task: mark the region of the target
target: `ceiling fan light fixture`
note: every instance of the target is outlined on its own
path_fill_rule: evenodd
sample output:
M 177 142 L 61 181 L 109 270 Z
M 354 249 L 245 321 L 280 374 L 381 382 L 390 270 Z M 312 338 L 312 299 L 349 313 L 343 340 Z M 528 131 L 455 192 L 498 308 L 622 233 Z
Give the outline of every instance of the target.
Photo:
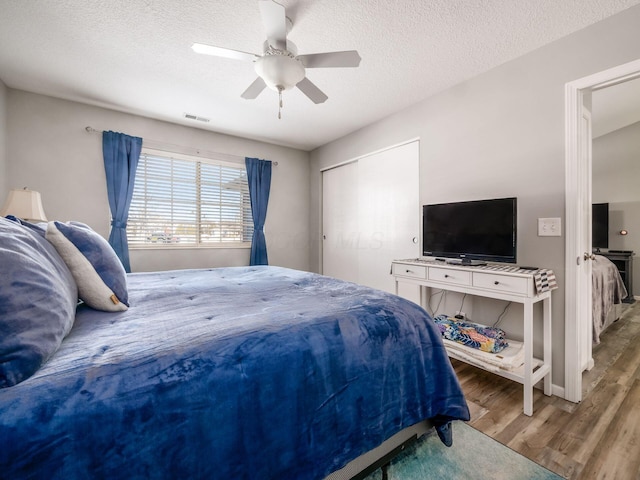
M 301 62 L 288 51 L 269 48 L 263 57 L 258 58 L 255 62 L 255 71 L 265 82 L 269 88 L 276 91 L 289 90 L 296 86 L 305 76 L 305 69 Z
M 296 87 L 315 104 L 322 104 L 329 97 L 305 76 L 305 68 L 350 67 L 359 67 L 361 58 L 356 50 L 298 55 L 298 51 L 294 43 L 286 37 L 293 23 L 286 15 L 285 7 L 276 0 L 260 0 L 258 3 L 267 40 L 263 43 L 263 56 L 222 47 L 195 43 L 192 47 L 195 52 L 215 56 L 252 62 L 258 76 L 240 96 L 248 100 L 255 99 L 267 86 L 278 93 L 280 110 L 282 106 L 282 92 Z

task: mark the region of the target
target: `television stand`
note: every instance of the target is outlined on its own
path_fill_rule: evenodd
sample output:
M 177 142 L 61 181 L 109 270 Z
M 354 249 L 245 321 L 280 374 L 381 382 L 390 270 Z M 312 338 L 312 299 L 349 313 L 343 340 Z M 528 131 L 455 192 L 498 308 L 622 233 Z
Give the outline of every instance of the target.
M 536 290 L 535 272 L 521 269 L 515 265 L 492 265 L 473 267 L 445 264 L 441 262 L 421 259 L 392 261 L 392 271 L 395 281 L 395 291 L 398 295 L 398 286 L 400 282 L 418 285 L 420 289 L 420 300 L 423 307 L 427 304 L 427 287 L 515 302 L 523 305 L 524 317 L 523 341 L 524 345 L 524 364 L 519 370 L 493 370 L 471 362 L 459 355 L 452 349 L 446 348 L 449 356 L 517 382 L 523 384 L 523 410 L 525 415 L 529 416 L 533 415 L 533 386 L 543 379 L 545 395 L 552 396 L 552 344 L 551 325 L 552 321 L 551 290 L 540 292 Z M 542 302 L 542 320 L 543 352 L 542 359 L 533 357 L 533 342 L 534 304 Z

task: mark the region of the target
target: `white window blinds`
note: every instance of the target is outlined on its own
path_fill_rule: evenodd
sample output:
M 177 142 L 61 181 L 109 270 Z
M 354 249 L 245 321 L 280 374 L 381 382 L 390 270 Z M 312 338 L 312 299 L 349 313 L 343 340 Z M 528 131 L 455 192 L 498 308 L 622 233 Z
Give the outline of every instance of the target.
M 189 247 L 212 246 L 250 246 L 253 228 L 246 170 L 245 165 L 143 149 L 138 164 L 132 201 L 130 209 L 127 230 L 128 241 L 131 248 L 185 246 Z

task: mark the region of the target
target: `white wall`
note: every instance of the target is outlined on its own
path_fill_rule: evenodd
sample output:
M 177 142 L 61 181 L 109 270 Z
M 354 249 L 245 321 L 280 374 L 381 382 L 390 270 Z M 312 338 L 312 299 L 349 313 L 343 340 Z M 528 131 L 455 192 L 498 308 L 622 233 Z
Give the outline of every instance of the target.
M 7 175 L 7 124 L 7 116 L 6 112 L 7 108 L 7 88 L 0 79 L 0 208 L 4 202 L 9 189 Z
M 551 268 L 556 272 L 560 287 L 553 295 L 553 383 L 560 386 L 564 385 L 564 237 L 537 237 L 537 217 L 564 217 L 565 195 L 564 160 L 564 83 L 640 58 L 640 7 L 635 7 L 492 70 L 484 74 L 311 152 L 311 208 L 312 270 L 320 266 L 320 169 L 414 137 L 420 137 L 420 204 L 512 196 L 518 197 L 518 263 Z M 474 300 L 473 320 L 494 322 L 505 305 L 499 302 L 487 305 Z M 504 328 L 519 333 L 522 315 L 521 309 L 512 307 L 505 320 Z
M 640 122 L 639 122 L 594 139 L 593 144 L 593 175 L 592 179 L 593 189 L 592 195 L 594 203 L 609 203 L 609 249 L 630 250 L 637 252 L 633 259 L 633 275 L 634 295 L 640 294 L 640 238 Z M 624 229 L 630 232 L 625 237 L 617 233 Z
M 309 206 L 309 161 L 307 152 L 173 124 L 13 89 L 7 89 L 7 159 L 8 188 L 28 187 L 41 192 L 46 213 L 49 219 L 74 220 L 87 223 L 104 237 L 108 237 L 110 220 L 100 134 L 85 132 L 86 125 L 101 130 L 113 130 L 163 143 L 221 153 L 262 158 L 279 162 L 273 168 L 271 192 L 265 229 L 270 264 L 309 270 L 308 214 Z M 130 250 L 132 271 L 249 265 L 249 249 L 156 249 L 152 250 Z

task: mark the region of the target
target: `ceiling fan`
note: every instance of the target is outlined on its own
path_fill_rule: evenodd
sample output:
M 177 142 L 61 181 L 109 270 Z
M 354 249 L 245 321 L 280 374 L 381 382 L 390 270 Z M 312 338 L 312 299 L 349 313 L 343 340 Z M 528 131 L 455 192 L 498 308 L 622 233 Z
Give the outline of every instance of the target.
M 291 41 L 286 38 L 287 32 L 292 25 L 291 21 L 286 15 L 284 6 L 270 0 L 258 0 L 262 21 L 267 37 L 262 55 L 197 43 L 192 44 L 192 49 L 198 53 L 253 62 L 258 78 L 240 96 L 246 99 L 255 99 L 267 86 L 279 93 L 279 111 L 278 118 L 281 118 L 282 98 L 282 92 L 297 87 L 312 101 L 317 104 L 322 103 L 329 98 L 305 76 L 305 68 L 340 67 L 357 67 L 361 59 L 356 50 L 302 55 L 297 55 L 297 48 Z

